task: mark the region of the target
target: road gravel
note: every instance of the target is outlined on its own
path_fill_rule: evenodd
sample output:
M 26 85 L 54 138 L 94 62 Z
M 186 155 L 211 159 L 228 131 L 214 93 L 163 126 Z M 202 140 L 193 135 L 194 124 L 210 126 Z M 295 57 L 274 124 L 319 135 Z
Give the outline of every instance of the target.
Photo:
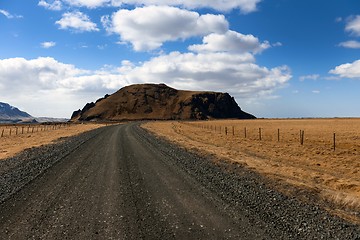
M 288 197 L 272 189 L 262 177 L 239 165 L 214 160 L 209 157 L 201 157 L 156 137 L 141 128 L 139 123 L 130 123 L 97 129 L 52 145 L 28 150 L 17 156 L 0 162 L 0 239 L 360 239 L 360 227 L 330 215 L 317 206 L 302 203 L 294 198 Z

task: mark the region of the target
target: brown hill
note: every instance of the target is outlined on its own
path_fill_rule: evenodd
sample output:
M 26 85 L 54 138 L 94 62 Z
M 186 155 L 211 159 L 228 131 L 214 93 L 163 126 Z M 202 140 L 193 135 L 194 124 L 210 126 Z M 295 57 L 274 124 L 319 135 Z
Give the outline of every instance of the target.
M 199 92 L 178 90 L 171 88 L 164 84 L 138 84 L 128 86 L 121 89 L 111 95 L 107 95 L 93 103 L 89 103 L 81 110 L 75 111 L 70 119 L 73 121 L 90 121 L 103 120 L 108 121 L 131 120 L 172 120 L 233 118 L 246 119 L 256 118 L 253 115 L 243 112 L 233 98 L 228 93 L 210 92 Z

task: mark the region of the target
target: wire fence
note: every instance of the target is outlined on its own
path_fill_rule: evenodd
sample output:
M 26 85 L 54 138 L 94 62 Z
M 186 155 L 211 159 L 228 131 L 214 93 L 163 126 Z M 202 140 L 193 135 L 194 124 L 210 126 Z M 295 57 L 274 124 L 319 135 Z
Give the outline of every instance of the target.
M 68 127 L 70 126 L 70 123 L 53 123 L 49 124 L 33 124 L 25 125 L 21 124 L 7 125 L 0 125 L 0 138 L 6 137 L 17 136 L 17 135 L 30 134 L 41 132 L 50 131 Z
M 221 134 L 225 136 L 245 139 L 248 141 L 277 142 L 282 143 L 297 144 L 302 146 L 306 145 L 307 146 L 321 145 L 330 150 L 335 151 L 340 148 L 345 149 L 352 148 L 353 151 L 357 151 L 358 147 L 360 151 L 360 137 L 355 133 L 351 134 L 338 130 L 339 132 L 334 131 L 329 131 L 329 127 L 326 132 L 318 130 L 314 131 L 302 129 L 274 127 L 265 128 L 267 127 L 242 126 L 238 125 L 213 124 L 210 122 L 203 122 L 199 123 L 193 122 L 183 122 L 181 123 L 193 127 L 215 134 Z

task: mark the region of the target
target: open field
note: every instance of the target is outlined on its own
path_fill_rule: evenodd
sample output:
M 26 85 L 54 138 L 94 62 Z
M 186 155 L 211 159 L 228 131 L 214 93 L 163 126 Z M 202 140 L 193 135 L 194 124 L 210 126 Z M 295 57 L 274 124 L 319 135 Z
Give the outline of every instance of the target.
M 11 157 L 27 148 L 35 147 L 52 143 L 63 137 L 73 136 L 90 130 L 104 126 L 104 124 L 95 124 L 92 123 L 88 124 L 57 124 L 45 125 L 35 124 L 27 125 L 21 124 L 13 125 L 0 125 L 0 160 L 6 158 Z
M 240 120 L 189 122 L 149 122 L 142 126 L 153 132 L 185 147 L 192 150 L 236 162 L 260 173 L 271 179 L 274 186 L 287 194 L 296 195 L 304 201 L 314 201 L 321 204 L 336 214 L 359 223 L 360 219 L 360 119 L 316 119 L 282 120 L 263 120 Z M 334 132 L 336 146 L 334 151 Z M 301 134 L 303 138 L 301 145 Z

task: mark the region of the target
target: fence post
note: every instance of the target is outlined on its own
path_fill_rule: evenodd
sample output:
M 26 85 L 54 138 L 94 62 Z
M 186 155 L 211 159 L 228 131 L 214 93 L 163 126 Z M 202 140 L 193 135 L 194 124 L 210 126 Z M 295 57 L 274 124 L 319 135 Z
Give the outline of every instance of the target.
M 225 135 L 227 135 L 227 127 L 225 127 Z
M 334 131 L 333 136 L 333 151 L 337 150 L 336 149 L 336 134 Z
M 232 126 L 232 134 L 234 137 L 235 133 L 234 126 Z
M 259 138 L 260 142 L 262 139 L 261 132 L 261 128 L 259 128 Z
M 304 129 L 302 132 L 302 146 L 304 143 Z
M 2 129 L 1 137 L 3 137 L 4 133 L 4 129 Z
M 300 142 L 302 146 L 304 142 L 304 130 L 300 130 Z
M 9 133 L 11 137 L 11 134 L 12 130 L 10 126 L 10 133 Z
M 244 131 L 244 137 L 247 138 L 247 130 L 245 126 Z
M 277 137 L 279 143 L 280 140 L 280 129 L 278 129 L 278 132 Z

